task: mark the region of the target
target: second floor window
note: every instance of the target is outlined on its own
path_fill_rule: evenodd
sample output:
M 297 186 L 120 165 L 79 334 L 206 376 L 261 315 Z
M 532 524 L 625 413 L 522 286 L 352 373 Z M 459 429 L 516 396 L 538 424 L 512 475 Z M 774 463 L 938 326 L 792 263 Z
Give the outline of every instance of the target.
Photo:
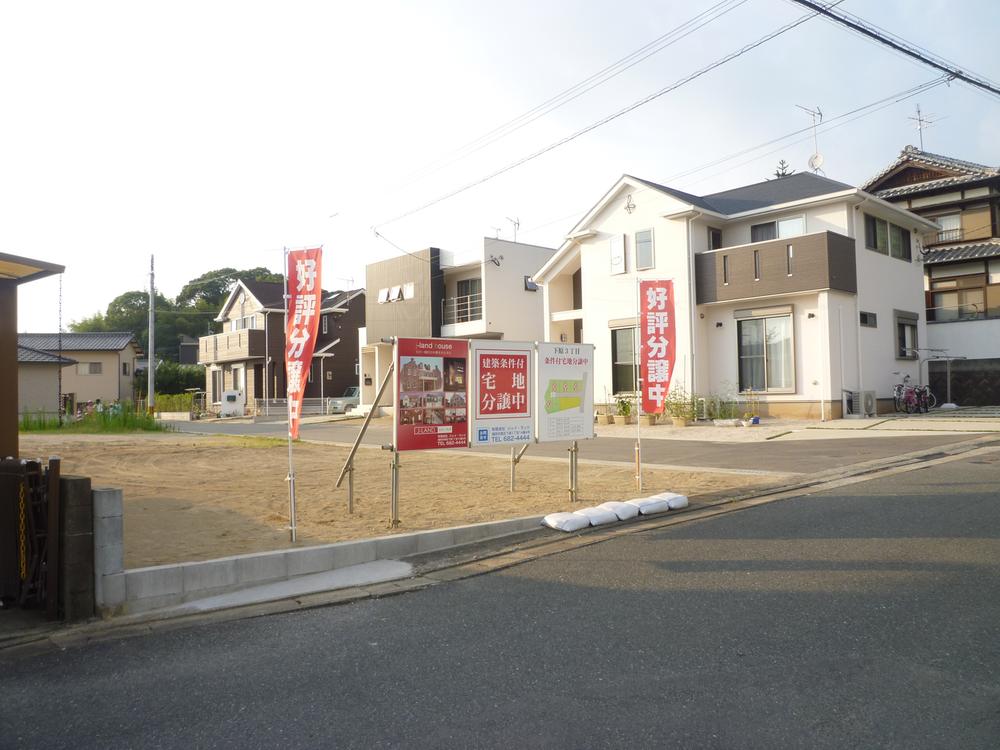
M 639 270 L 652 268 L 654 264 L 653 245 L 653 232 L 651 229 L 637 232 L 635 238 L 636 268 Z
M 911 261 L 911 247 L 910 232 L 905 229 L 880 218 L 865 214 L 865 243 L 867 248 L 892 257 L 907 261 Z
M 482 316 L 482 283 L 480 278 L 459 280 L 456 286 L 457 296 L 455 300 L 455 322 L 465 322 L 473 320 L 479 320 Z

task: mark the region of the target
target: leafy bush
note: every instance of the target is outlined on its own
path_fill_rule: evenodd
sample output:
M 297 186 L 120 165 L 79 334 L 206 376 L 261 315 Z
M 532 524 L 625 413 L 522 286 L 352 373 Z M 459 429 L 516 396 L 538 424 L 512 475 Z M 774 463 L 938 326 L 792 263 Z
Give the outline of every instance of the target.
M 191 408 L 193 400 L 193 393 L 167 394 L 157 393 L 154 404 L 156 412 L 189 412 Z
M 204 366 L 198 365 L 184 365 L 165 361 L 157 364 L 155 375 L 155 388 L 159 399 L 159 394 L 183 394 L 188 388 L 204 389 L 206 383 Z M 146 371 L 138 370 L 134 380 L 137 396 L 142 397 L 146 396 L 147 382 Z

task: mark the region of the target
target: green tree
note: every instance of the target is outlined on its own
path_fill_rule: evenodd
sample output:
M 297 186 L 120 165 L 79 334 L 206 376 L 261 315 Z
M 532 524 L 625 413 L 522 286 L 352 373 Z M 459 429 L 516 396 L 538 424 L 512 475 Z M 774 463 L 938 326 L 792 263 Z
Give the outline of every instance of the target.
M 176 299 L 176 304 L 180 307 L 184 307 L 203 304 L 217 312 L 222 306 L 238 279 L 272 282 L 281 282 L 284 276 L 276 274 L 263 266 L 241 271 L 231 268 L 223 268 L 208 272 L 188 282 L 181 290 Z
M 778 164 L 773 176 L 776 178 L 781 178 L 793 175 L 796 170 L 790 170 L 787 162 L 783 159 L 781 159 Z

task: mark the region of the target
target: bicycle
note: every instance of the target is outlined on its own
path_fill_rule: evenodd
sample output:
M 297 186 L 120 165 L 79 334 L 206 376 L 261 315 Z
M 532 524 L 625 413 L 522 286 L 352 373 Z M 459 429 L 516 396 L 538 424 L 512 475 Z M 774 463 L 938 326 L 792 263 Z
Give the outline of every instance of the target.
M 914 386 L 910 385 L 910 375 L 903 375 L 903 381 L 893 386 L 893 396 L 894 408 L 896 412 L 904 412 L 909 414 L 922 412 L 926 413 L 937 405 L 936 398 L 927 385 L 920 385 Z M 900 372 L 892 372 L 896 375 L 900 375 Z

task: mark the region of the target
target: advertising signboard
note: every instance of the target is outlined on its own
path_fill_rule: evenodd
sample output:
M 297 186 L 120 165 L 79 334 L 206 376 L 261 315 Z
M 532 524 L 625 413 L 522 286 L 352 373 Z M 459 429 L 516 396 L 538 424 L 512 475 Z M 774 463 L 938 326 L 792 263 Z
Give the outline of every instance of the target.
M 472 445 L 528 443 L 533 440 L 534 386 L 533 343 L 519 342 L 475 340 L 471 342 L 470 355 L 473 372 L 470 390 L 471 397 L 470 410 L 472 417 L 470 435 Z
M 663 404 L 669 390 L 675 359 L 674 291 L 673 280 L 644 280 L 640 281 L 639 297 L 640 303 L 639 336 L 642 343 L 640 365 L 642 412 L 649 414 L 660 414 L 663 410 Z
M 322 293 L 321 282 L 322 249 L 316 249 L 292 251 L 287 252 L 287 290 L 288 296 L 286 314 L 285 359 L 287 386 L 289 436 L 295 440 L 298 436 L 302 402 L 317 335 Z
M 468 342 L 464 340 L 442 339 L 415 339 L 399 338 L 396 347 L 396 379 L 397 387 L 394 418 L 395 444 L 397 451 L 468 447 Z
M 539 442 L 586 439 L 594 438 L 594 348 L 592 344 L 568 343 L 539 343 L 537 351 L 536 384 L 537 404 L 537 438 Z

